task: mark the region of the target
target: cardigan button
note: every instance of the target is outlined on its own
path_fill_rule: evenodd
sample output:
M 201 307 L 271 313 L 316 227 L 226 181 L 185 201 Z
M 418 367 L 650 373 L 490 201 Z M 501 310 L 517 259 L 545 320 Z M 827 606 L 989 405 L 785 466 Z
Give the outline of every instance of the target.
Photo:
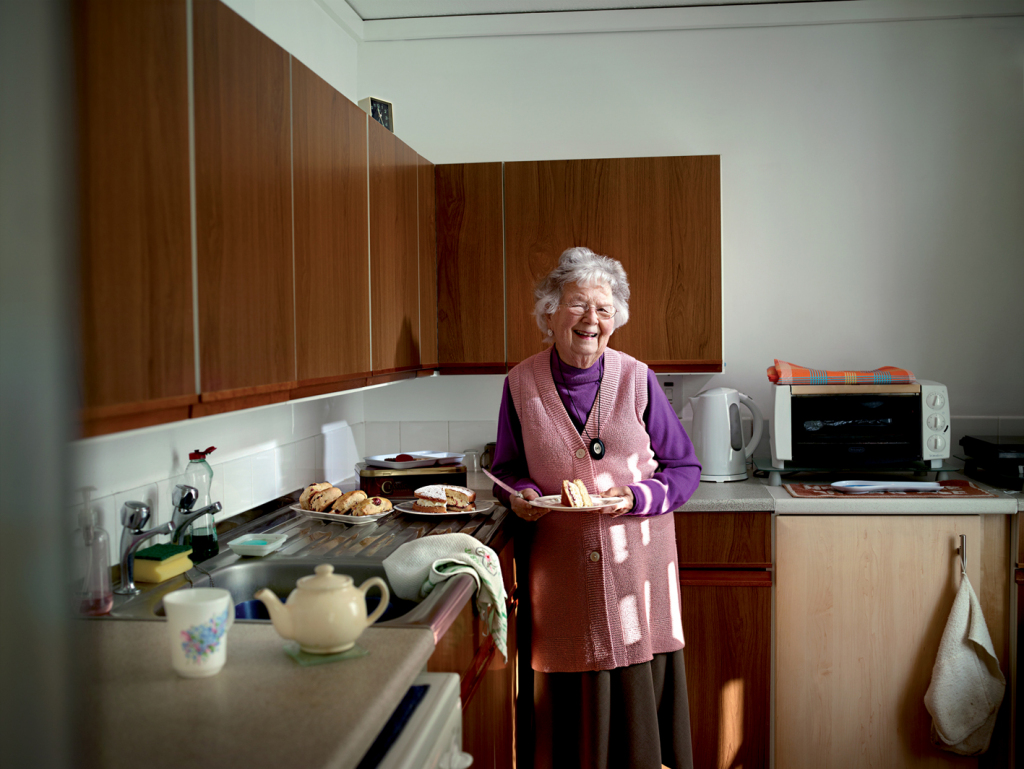
M 597 551 L 592 551 L 590 554 L 590 560 L 595 563 L 599 561 L 601 556 L 599 552 Z
M 582 448 L 576 450 L 575 455 L 578 459 L 583 459 L 587 454 L 586 450 Z

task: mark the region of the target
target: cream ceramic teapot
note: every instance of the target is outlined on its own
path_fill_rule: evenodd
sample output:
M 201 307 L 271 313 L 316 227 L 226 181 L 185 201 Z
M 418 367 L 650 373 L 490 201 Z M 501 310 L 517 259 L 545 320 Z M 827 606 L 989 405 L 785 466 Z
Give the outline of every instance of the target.
M 386 583 L 379 577 L 371 577 L 355 588 L 352 577 L 333 573 L 334 565 L 321 564 L 315 567 L 315 574 L 300 578 L 285 603 L 281 602 L 273 592 L 265 588 L 256 593 L 255 597 L 266 605 L 275 628 L 282 638 L 296 640 L 303 651 L 316 654 L 332 654 L 350 649 L 364 630 L 375 622 L 386 609 L 390 596 Z M 374 585 L 378 586 L 382 595 L 378 606 L 368 617 L 365 600 L 367 591 Z

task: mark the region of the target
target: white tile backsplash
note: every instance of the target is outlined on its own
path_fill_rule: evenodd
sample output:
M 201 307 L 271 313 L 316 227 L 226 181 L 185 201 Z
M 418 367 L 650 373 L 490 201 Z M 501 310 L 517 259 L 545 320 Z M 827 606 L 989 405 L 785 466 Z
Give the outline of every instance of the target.
M 483 451 L 485 444 L 496 441 L 497 420 L 483 420 L 479 421 L 448 421 L 448 451 L 461 452 L 470 450 Z
M 322 437 L 323 471 L 323 478 L 335 484 L 353 478 L 355 474 L 355 465 L 361 458 L 357 447 L 353 430 L 346 425 L 343 427 L 324 432 Z
M 383 421 L 365 423 L 365 444 L 364 455 L 371 456 L 399 452 L 401 439 L 399 422 Z
M 277 490 L 280 485 L 280 465 L 279 461 L 280 449 L 274 448 L 253 455 L 251 464 L 253 505 L 262 504 L 278 496 Z
M 315 448 L 316 438 L 311 437 L 282 447 L 280 483 L 277 490 L 277 494 L 285 494 L 318 480 L 315 476 Z
M 224 464 L 215 469 L 215 479 L 219 469 L 223 482 L 223 495 L 220 500 L 224 509 L 217 518 L 230 517 L 239 513 L 247 511 L 253 507 L 252 457 L 244 457 Z
M 404 452 L 423 451 L 436 451 L 445 452 L 449 451 L 448 428 L 448 423 L 435 421 L 402 421 L 400 425 L 400 441 L 399 450 Z

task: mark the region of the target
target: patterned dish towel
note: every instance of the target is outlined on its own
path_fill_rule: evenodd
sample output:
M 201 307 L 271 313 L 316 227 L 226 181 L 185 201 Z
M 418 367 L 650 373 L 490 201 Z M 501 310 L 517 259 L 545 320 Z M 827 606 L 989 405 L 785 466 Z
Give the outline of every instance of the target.
M 886 366 L 870 371 L 831 371 L 811 369 L 775 359 L 775 365 L 767 369 L 768 379 L 773 383 L 781 385 L 825 385 L 837 384 L 860 385 L 893 384 L 910 384 L 916 381 L 912 372 L 901 368 Z
M 497 647 L 507 662 L 507 595 L 504 587 L 498 558 L 493 550 L 468 534 L 454 533 L 427 537 L 402 544 L 383 563 L 390 584 L 396 596 L 408 600 L 422 600 L 440 583 L 457 574 L 467 573 L 473 576 L 476 582 L 477 607 L 487 632 L 492 636 Z

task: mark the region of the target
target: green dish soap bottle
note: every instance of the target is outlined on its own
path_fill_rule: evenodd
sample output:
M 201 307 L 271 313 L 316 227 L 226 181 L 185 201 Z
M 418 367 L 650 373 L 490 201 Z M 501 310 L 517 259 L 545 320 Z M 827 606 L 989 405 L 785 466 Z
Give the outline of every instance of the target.
M 186 545 L 191 547 L 193 551 L 190 557 L 194 564 L 202 562 L 218 554 L 219 550 L 214 514 L 210 513 L 196 518 L 182 541 Z M 211 505 L 210 492 L 214 472 L 205 458 L 216 449 L 212 446 L 204 450 L 195 450 L 189 454 L 189 462 L 184 475 L 184 483 L 197 489 L 198 495 L 194 511 Z

